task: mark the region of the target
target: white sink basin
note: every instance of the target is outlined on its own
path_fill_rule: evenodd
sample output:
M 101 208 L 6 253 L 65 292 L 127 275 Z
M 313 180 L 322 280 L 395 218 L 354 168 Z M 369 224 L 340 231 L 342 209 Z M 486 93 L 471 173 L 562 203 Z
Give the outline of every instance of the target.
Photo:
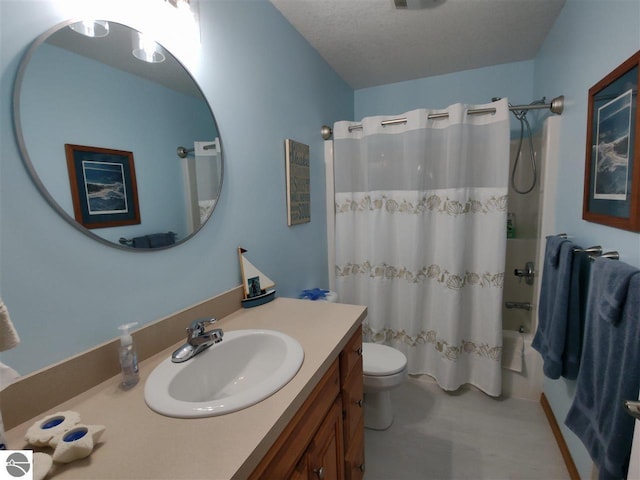
M 189 418 L 215 416 L 233 412 L 253 405 L 267 398 L 288 383 L 295 375 L 302 364 L 304 356 L 302 347 L 298 341 L 283 333 L 270 330 L 238 330 L 224 333 L 223 340 L 184 363 L 173 363 L 169 357 L 154 369 L 146 381 L 144 394 L 147 405 L 158 413 L 173 417 Z

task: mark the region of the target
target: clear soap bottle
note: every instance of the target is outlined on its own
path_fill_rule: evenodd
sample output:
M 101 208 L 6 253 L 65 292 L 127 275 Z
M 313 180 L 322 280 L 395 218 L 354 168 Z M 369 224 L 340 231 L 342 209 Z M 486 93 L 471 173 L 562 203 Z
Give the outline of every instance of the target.
M 132 337 L 129 331 L 133 326 L 137 325 L 137 321 L 133 323 L 126 324 L 118 327 L 122 332 L 120 339 L 119 357 L 122 373 L 121 389 L 128 390 L 137 384 L 139 379 L 137 355 Z

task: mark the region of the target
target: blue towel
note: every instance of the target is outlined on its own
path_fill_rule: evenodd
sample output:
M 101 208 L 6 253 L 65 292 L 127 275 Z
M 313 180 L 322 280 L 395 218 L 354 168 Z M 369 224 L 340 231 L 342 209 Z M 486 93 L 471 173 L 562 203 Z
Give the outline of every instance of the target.
M 136 237 L 132 239 L 132 246 L 135 248 L 150 248 L 148 236 L 142 236 L 140 237 Z
M 171 245 L 175 243 L 175 235 L 172 231 L 167 233 L 162 233 L 147 235 L 149 242 L 149 248 L 155 248 Z
M 640 388 L 640 322 L 638 316 L 640 309 L 640 270 L 618 261 L 600 258 L 593 263 L 587 307 L 583 350 L 574 399 L 564 422 L 582 441 L 599 470 L 600 480 L 625 478 L 629 463 L 634 425 L 634 419 L 622 409 L 624 399 L 636 399 Z
M 135 248 L 156 248 L 171 245 L 175 243 L 175 233 L 171 232 L 166 233 L 160 233 L 147 235 L 133 238 L 132 241 L 132 246 Z
M 546 376 L 553 379 L 559 378 L 563 372 L 563 358 L 567 333 L 573 263 L 573 250 L 576 246 L 571 242 L 561 237 L 553 236 L 547 238 L 538 314 L 539 318 L 537 330 L 531 345 L 540 353 L 543 359 L 543 371 Z M 572 325 L 580 323 L 578 319 L 571 322 Z
M 573 252 L 572 269 L 569 288 L 569 300 L 566 321 L 566 329 L 564 350 L 562 356 L 562 376 L 571 380 L 575 380 L 578 376 L 584 332 L 584 322 L 589 281 L 589 276 L 591 263 L 589 255 L 583 252 Z

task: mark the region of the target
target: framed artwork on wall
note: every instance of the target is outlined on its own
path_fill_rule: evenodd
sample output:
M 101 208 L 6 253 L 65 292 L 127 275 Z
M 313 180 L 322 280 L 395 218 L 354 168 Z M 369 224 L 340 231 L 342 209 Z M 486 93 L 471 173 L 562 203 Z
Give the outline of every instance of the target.
M 139 209 L 136 179 L 133 156 L 132 152 L 79 145 L 65 144 L 65 148 L 73 207 L 75 219 L 86 228 L 91 229 L 137 224 L 141 224 Z
M 310 193 L 309 146 L 286 138 L 285 143 L 286 197 L 287 195 L 287 220 L 289 226 L 310 222 Z
M 589 90 L 587 132 L 583 208 L 583 219 L 613 227 L 633 231 L 640 232 L 640 113 L 638 91 L 640 83 L 640 50 L 595 85 Z

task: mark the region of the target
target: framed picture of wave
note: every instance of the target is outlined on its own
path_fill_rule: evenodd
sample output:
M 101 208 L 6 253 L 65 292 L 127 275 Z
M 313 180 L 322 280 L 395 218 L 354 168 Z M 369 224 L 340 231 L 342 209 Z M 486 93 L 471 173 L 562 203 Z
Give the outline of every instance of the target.
M 133 152 L 79 145 L 65 144 L 65 148 L 75 220 L 88 229 L 92 229 L 137 224 L 141 224 L 139 209 Z
M 583 219 L 589 221 L 636 232 L 640 230 L 640 114 L 638 91 L 640 80 L 640 51 L 638 51 L 589 90 L 587 133 L 583 209 Z

